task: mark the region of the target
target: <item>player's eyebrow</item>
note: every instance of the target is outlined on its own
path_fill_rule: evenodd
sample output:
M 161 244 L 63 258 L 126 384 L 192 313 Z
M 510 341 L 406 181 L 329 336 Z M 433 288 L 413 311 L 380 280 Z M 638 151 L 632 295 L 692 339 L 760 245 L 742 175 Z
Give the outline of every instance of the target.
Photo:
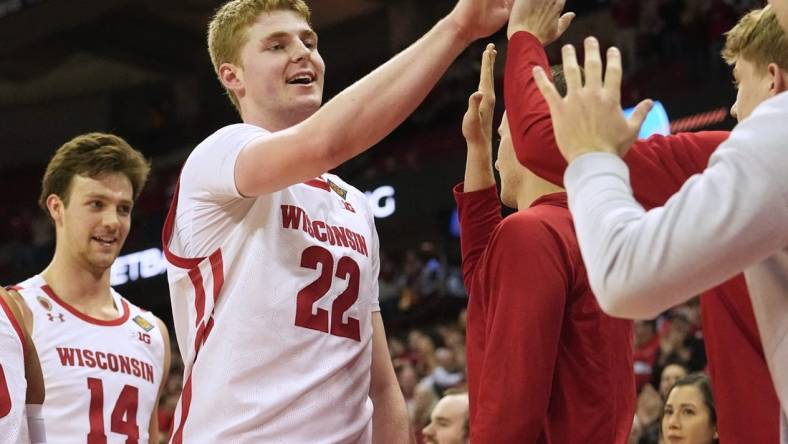
M 283 38 L 288 38 L 294 34 L 289 32 L 283 31 L 278 31 L 265 36 L 260 40 L 263 42 Z M 298 36 L 303 39 L 306 38 L 310 38 L 317 39 L 318 37 L 316 32 L 310 29 L 304 29 L 297 32 Z

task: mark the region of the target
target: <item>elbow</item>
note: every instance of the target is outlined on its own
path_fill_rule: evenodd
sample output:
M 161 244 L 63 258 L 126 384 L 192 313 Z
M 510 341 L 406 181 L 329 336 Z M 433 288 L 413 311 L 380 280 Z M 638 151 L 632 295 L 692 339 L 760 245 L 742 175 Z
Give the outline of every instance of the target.
M 611 279 L 606 280 L 602 279 L 595 279 L 589 275 L 592 290 L 602 311 L 606 314 L 613 317 L 627 319 L 652 319 L 659 315 L 660 311 L 654 311 L 648 302 L 649 293 L 646 287 L 640 284 L 637 280 L 627 281 L 615 281 Z

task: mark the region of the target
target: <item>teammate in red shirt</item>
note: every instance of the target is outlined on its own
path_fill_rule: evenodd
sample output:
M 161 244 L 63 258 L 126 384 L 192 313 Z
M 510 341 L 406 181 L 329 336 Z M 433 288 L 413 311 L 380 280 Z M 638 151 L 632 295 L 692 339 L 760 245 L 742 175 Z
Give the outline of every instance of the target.
M 779 443 L 779 404 L 766 363 L 752 307 L 743 276 L 738 276 L 705 293 L 700 297 L 702 325 L 710 375 L 717 407 L 719 434 L 722 442 Z M 532 76 L 532 68 L 539 65 L 549 73 L 549 66 L 542 44 L 549 42 L 558 25 L 554 21 L 551 27 L 539 29 L 522 18 L 536 15 L 560 2 L 554 0 L 529 0 L 513 10 L 509 28 L 509 43 L 506 67 L 504 91 L 516 154 L 520 162 L 540 176 L 555 184 L 562 185 L 566 162 L 556 147 L 549 109 Z M 630 168 L 633 189 L 637 200 L 647 208 L 660 206 L 677 191 L 689 177 L 704 170 L 712 153 L 728 136 L 729 132 L 699 132 L 664 136 L 657 135 L 635 143 L 623 159 Z M 738 119 L 744 119 L 755 106 L 744 99 L 734 114 Z M 748 389 L 742 390 L 741 383 L 748 380 Z
M 632 322 L 613 318 L 603 313 L 589 287 L 564 192 L 524 169 L 516 160 L 505 116 L 499 129 L 501 140 L 495 167 L 501 174 L 501 200 L 497 195 L 491 160 L 491 130 L 493 103 L 492 70 L 494 50 L 491 44 L 484 54 L 480 91 L 472 96 L 463 124 L 468 150 L 465 181 L 454 189 L 460 216 L 464 282 L 469 293 L 467 340 L 471 443 L 626 443 L 635 410 L 635 392 L 632 355 Z M 500 202 L 519 211 L 502 219 Z

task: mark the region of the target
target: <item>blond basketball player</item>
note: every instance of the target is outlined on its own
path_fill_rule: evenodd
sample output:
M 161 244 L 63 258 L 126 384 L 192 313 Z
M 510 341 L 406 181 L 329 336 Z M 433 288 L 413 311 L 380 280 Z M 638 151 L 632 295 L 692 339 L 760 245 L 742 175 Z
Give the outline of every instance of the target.
M 46 443 L 46 437 L 44 423 L 41 414 L 41 405 L 44 400 L 44 387 L 42 374 L 35 347 L 22 321 L 21 311 L 16 301 L 0 286 L 0 443 Z
M 94 444 L 117 443 L 158 443 L 157 402 L 169 368 L 169 339 L 165 325 L 152 314 L 133 305 L 110 287 L 110 267 L 119 253 L 129 231 L 133 204 L 145 183 L 150 167 L 138 151 L 131 148 L 123 139 L 109 134 L 91 133 L 74 138 L 60 147 L 48 165 L 42 184 L 40 204 L 52 218 L 56 233 L 56 246 L 53 259 L 46 269 L 15 287 L 25 302 L 27 317 L 32 326 L 32 337 L 38 348 L 47 394 L 43 409 L 50 443 L 81 443 Z
M 498 30 L 506 21 L 511 7 L 506 0 L 460 0 L 454 10 L 414 45 L 321 107 L 325 66 L 318 50 L 318 37 L 309 24 L 309 7 L 302 0 L 233 0 L 219 10 L 209 26 L 209 50 L 217 74 L 244 122 L 219 129 L 195 148 L 184 165 L 164 235 L 175 327 L 186 366 L 186 381 L 176 414 L 172 443 L 326 443 L 409 442 L 410 436 L 404 401 L 392 369 L 378 304 L 378 241 L 372 213 L 364 194 L 327 171 L 380 141 L 415 109 L 452 61 L 473 40 Z

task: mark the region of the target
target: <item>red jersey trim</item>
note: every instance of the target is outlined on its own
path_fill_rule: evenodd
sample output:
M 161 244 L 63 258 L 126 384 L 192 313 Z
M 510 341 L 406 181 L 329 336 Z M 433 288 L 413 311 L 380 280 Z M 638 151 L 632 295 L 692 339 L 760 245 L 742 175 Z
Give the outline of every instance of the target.
M 0 306 L 6 314 L 9 321 L 19 337 L 23 352 L 23 355 L 26 361 L 27 355 L 27 345 L 25 337 L 23 330 L 20 325 L 13 312 L 4 300 L 0 297 Z
M 192 269 L 198 266 L 206 257 L 191 258 L 182 257 L 175 254 L 169 249 L 169 245 L 172 238 L 174 227 L 175 217 L 177 209 L 177 201 L 179 193 L 179 180 L 176 185 L 171 203 L 165 222 L 162 233 L 162 242 L 164 254 L 167 260 L 172 264 L 180 268 L 187 269 Z
M 213 311 L 205 319 L 205 298 L 206 298 L 204 281 L 201 270 L 198 266 L 189 270 L 189 276 L 195 291 L 196 331 L 194 342 L 194 361 L 213 328 L 214 324 Z M 174 426 L 170 440 L 171 444 L 183 444 L 183 432 L 189 413 L 192 394 L 192 367 L 183 388 L 180 400 L 181 416 L 177 427 Z M 215 308 L 224 282 L 222 251 L 218 250 L 209 257 L 213 279 L 212 295 Z
M 45 285 L 40 288 L 54 301 L 75 316 L 88 323 L 100 326 L 118 326 L 123 324 L 129 319 L 130 311 L 128 305 L 124 299 L 120 298 L 122 310 L 121 316 L 113 320 L 103 320 L 95 318 L 81 312 L 80 311 L 64 301 L 59 297 L 56 294 L 49 285 Z
M 319 178 L 316 178 L 302 183 L 306 185 L 327 191 L 331 191 L 330 185 L 325 181 Z

